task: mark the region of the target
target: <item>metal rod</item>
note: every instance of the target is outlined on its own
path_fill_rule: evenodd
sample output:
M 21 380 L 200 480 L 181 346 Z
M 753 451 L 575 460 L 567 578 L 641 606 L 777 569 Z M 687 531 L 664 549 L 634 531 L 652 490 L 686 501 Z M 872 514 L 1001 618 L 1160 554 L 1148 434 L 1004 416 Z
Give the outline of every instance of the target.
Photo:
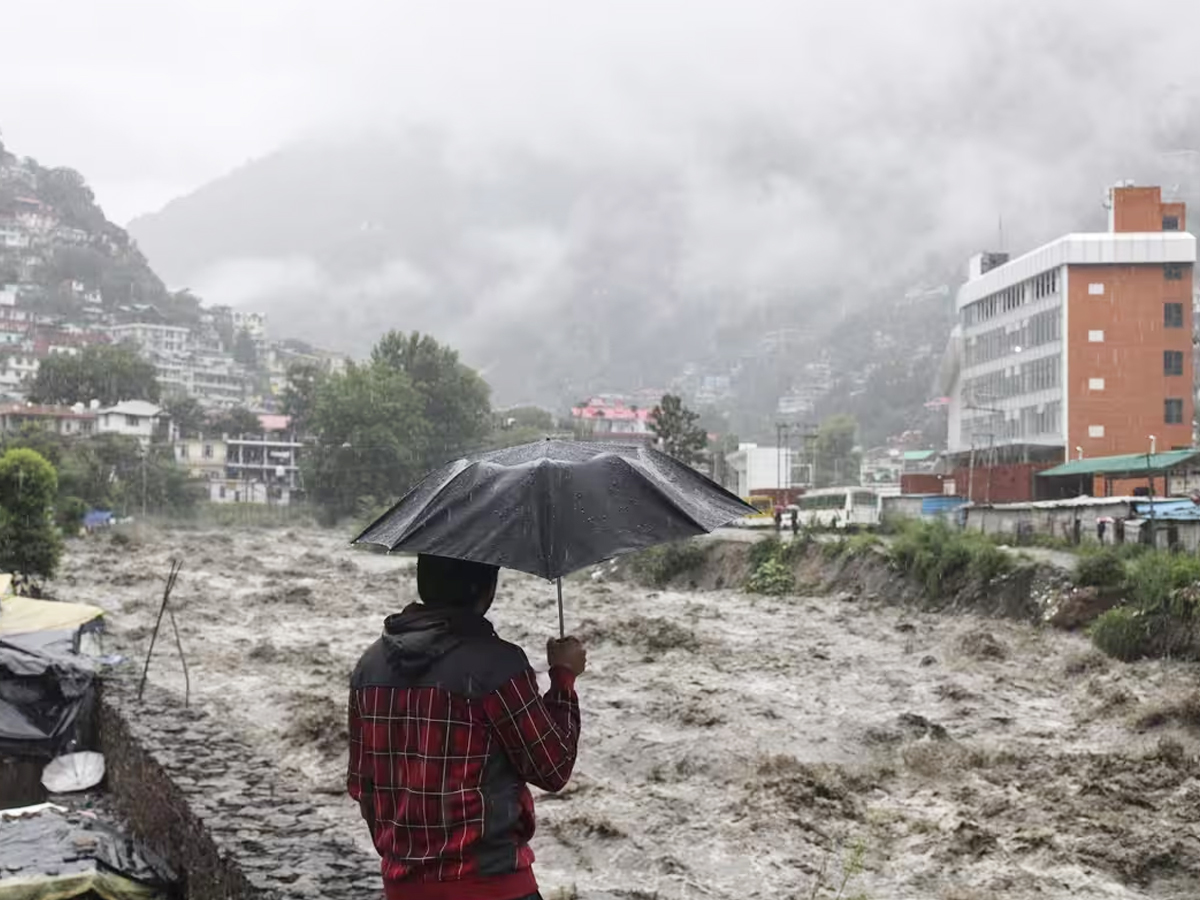
M 179 631 L 173 609 L 168 607 L 167 611 L 174 633 L 175 639 L 181 662 L 185 684 L 185 709 L 189 707 L 190 693 L 190 681 L 188 669 Z
M 562 577 L 557 578 L 557 588 L 558 610 L 559 617 L 560 639 L 565 638 L 565 624 L 563 600 L 562 587 Z
M 166 610 L 171 592 L 175 583 L 178 572 L 182 567 L 182 563 L 172 560 L 170 572 L 167 579 L 162 601 L 158 614 L 144 665 L 142 676 L 138 690 L 138 700 L 142 700 L 144 689 L 148 675 L 148 669 L 163 617 Z

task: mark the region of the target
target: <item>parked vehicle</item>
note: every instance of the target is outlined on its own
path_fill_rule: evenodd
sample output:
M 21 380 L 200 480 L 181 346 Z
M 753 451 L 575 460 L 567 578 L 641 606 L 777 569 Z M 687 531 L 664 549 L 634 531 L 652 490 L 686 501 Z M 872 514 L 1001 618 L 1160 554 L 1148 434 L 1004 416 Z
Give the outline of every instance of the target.
M 738 519 L 732 524 L 737 527 L 752 528 L 768 528 L 774 526 L 775 501 L 770 495 L 753 495 L 742 499 L 758 511 L 753 514 L 749 514 Z
M 845 529 L 878 527 L 880 520 L 880 496 L 874 489 L 857 486 L 812 489 L 798 499 L 801 520 L 810 527 Z

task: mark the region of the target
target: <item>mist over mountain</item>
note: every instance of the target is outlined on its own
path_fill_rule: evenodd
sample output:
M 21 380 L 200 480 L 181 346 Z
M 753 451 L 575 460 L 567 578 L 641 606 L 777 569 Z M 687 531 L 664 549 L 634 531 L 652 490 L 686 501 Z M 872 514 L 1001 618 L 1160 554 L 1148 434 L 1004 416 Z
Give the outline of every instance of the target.
M 172 288 L 189 287 L 209 302 L 261 309 L 275 333 L 362 355 L 386 328 L 420 329 L 456 346 L 493 386 L 498 402 L 564 403 L 596 390 L 666 386 L 689 366 L 718 373 L 756 355 L 764 334 L 789 327 L 802 333 L 794 364 L 834 348 L 830 365 L 845 367 L 871 309 L 896 303 L 913 284 L 946 284 L 978 248 L 1023 250 L 1066 231 L 1103 227 L 1103 190 L 1117 178 L 1164 184 L 1167 193 L 1195 203 L 1200 155 L 1167 152 L 1196 146 L 1198 94 L 1181 88 L 1200 66 L 1184 35 L 1147 15 L 1130 22 L 1117 4 L 970 4 L 972 17 L 933 3 L 950 24 L 934 36 L 907 27 L 884 57 L 782 71 L 779 92 L 759 103 L 739 97 L 701 107 L 690 103 L 615 134 L 610 124 L 540 136 L 486 135 L 429 117 L 417 124 L 374 124 L 295 142 L 132 222 L 129 230 L 156 270 Z M 788 384 L 790 360 L 784 359 L 740 399 L 770 409 Z M 938 330 L 945 319 L 913 308 Z

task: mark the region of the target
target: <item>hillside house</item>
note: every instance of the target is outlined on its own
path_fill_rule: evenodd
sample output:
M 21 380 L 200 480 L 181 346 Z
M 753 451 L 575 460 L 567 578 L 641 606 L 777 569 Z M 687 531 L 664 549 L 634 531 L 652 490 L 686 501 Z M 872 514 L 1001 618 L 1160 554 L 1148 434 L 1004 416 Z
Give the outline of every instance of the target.
M 177 464 L 182 468 L 186 469 L 190 477 L 213 481 L 218 481 L 224 479 L 227 456 L 227 446 L 224 440 L 198 437 L 176 439 L 174 443 L 174 454 Z
M 89 435 L 94 432 L 96 414 L 79 404 L 73 407 L 19 403 L 0 404 L 0 431 L 5 433 L 17 431 L 30 424 L 35 424 L 63 436 Z
M 162 433 L 169 423 L 162 409 L 155 404 L 140 400 L 122 401 L 114 406 L 98 410 L 96 414 L 96 432 L 117 434 L 135 438 L 146 448 L 152 439 Z
M 625 404 L 623 399 L 605 396 L 591 398 L 586 404 L 571 409 L 575 433 L 585 440 L 626 440 L 649 443 L 654 440 L 650 426 L 652 408 Z

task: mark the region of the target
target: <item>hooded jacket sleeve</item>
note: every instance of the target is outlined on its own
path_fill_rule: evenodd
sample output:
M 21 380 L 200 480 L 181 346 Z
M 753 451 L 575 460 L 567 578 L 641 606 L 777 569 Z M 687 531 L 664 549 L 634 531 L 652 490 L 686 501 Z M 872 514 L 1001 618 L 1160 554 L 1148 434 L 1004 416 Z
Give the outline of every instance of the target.
M 550 671 L 551 688 L 544 696 L 539 696 L 536 673 L 527 664 L 524 669 L 484 698 L 484 707 L 501 744 L 518 773 L 526 782 L 547 791 L 556 792 L 565 787 L 572 773 L 576 758 L 580 727 L 579 700 L 574 690 L 574 674 L 568 670 L 556 667 Z

